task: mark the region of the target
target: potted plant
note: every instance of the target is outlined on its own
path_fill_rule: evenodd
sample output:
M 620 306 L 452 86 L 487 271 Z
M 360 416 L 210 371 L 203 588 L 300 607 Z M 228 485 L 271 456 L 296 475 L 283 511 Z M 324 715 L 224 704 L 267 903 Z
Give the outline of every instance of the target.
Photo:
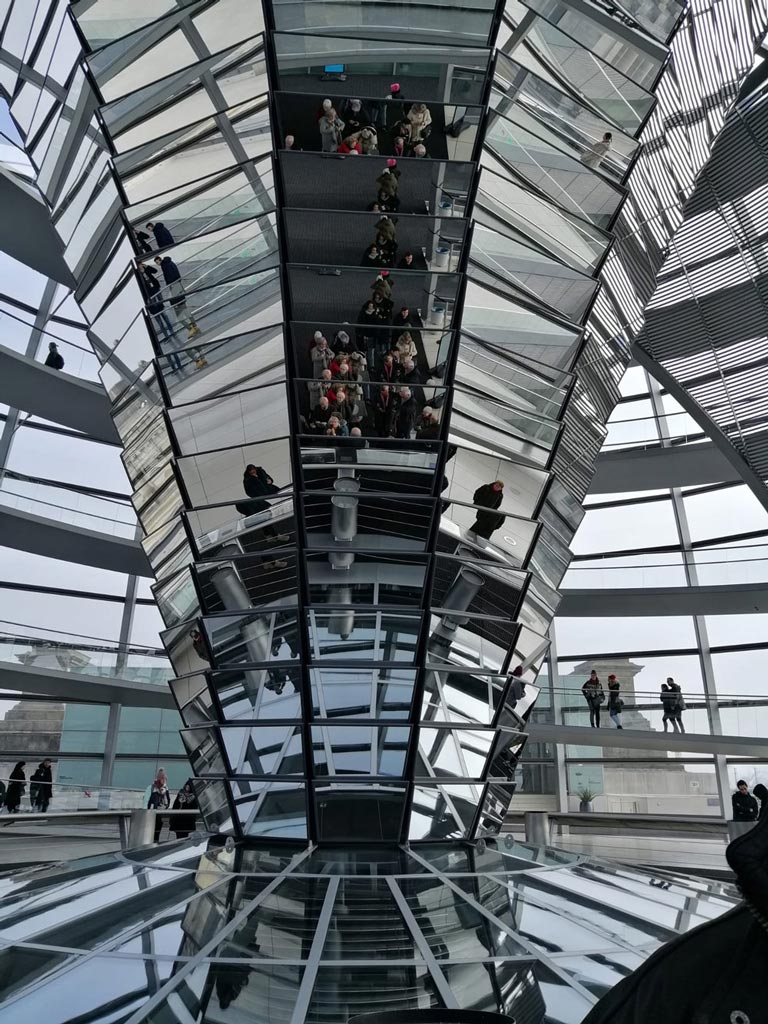
M 585 787 L 578 791 L 578 795 L 580 800 L 579 808 L 580 812 L 591 812 L 593 809 L 593 801 L 596 794 L 591 791 L 590 789 Z

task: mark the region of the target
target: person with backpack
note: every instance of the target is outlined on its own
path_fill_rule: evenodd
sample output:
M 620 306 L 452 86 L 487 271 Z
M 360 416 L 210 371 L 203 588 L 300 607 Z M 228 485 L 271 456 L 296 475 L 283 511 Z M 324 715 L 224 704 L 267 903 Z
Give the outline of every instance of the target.
M 674 733 L 679 731 L 677 717 L 677 694 L 669 688 L 668 683 L 661 684 L 660 694 L 660 698 L 663 708 L 663 715 L 662 719 L 664 732 L 669 732 L 669 724 L 671 721 Z
M 686 708 L 686 704 L 682 694 L 681 687 L 675 683 L 673 677 L 668 677 L 666 681 L 669 691 L 675 694 L 675 701 L 673 709 L 673 726 L 677 726 L 675 730 L 685 734 L 685 728 L 682 719 L 682 713 Z
M 583 684 L 582 691 L 589 709 L 590 727 L 595 728 L 600 728 L 600 707 L 605 700 L 605 696 L 603 688 L 596 671 L 592 669 L 589 679 Z
M 65 364 L 63 358 L 59 352 L 55 342 L 49 342 L 49 350 L 44 363 L 45 366 L 56 370 L 62 370 Z
M 623 729 L 621 722 L 621 715 L 624 705 L 624 703 L 620 695 L 620 685 L 615 675 L 611 674 L 608 678 L 608 708 L 609 716 L 614 725 L 618 729 Z

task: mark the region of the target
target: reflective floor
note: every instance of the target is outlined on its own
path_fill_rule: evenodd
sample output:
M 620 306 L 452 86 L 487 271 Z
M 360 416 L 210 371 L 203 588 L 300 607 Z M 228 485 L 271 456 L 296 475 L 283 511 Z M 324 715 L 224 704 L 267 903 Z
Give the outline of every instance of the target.
M 21 1024 L 139 1024 L 344 1022 L 357 1013 L 374 1009 L 452 1006 L 508 1013 L 520 1024 L 578 1024 L 598 998 L 667 940 L 725 912 L 739 901 L 735 888 L 719 882 L 625 867 L 615 863 L 518 843 L 510 837 L 497 842 L 381 849 L 230 845 L 194 837 L 186 841 L 74 861 L 65 865 L 0 876 L 0 1020 Z

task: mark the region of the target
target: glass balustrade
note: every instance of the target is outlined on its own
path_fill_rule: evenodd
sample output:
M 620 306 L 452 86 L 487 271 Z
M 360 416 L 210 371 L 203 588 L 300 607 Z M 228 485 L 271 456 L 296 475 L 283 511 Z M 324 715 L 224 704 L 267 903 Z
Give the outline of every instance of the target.
M 136 517 L 132 507 L 128 501 L 105 497 L 78 489 L 46 483 L 16 474 L 6 473 L 0 477 L 0 505 L 52 521 L 114 536 L 133 538 L 136 531 Z
M 85 641 L 78 642 L 65 636 L 45 638 L 14 633 L 10 624 L 0 624 L 0 663 L 7 663 L 45 670 L 123 679 L 135 682 L 166 684 L 173 675 L 164 652 L 149 648 L 129 647 L 121 649 L 117 646 Z

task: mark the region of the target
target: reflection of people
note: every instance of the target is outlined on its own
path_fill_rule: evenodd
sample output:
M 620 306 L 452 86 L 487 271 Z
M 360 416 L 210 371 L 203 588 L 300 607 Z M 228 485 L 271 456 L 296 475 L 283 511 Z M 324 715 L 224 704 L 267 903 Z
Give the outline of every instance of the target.
M 208 655 L 204 639 L 201 633 L 198 629 L 193 629 L 189 635 L 192 641 L 193 647 L 196 653 L 201 660 L 208 661 Z
M 158 249 L 168 246 L 173 245 L 175 241 L 171 232 L 162 222 L 150 222 L 145 226 L 153 232 Z
M 489 484 L 483 485 L 474 492 L 473 503 L 490 510 L 498 509 L 502 503 L 503 497 L 503 483 L 500 479 Z M 490 511 L 477 512 L 475 521 L 470 528 L 470 531 L 485 539 L 489 539 L 495 530 L 504 524 L 504 515 Z
M 612 133 L 606 131 L 601 140 L 595 143 L 584 152 L 581 158 L 581 162 L 592 169 L 597 169 L 610 148 L 612 140 Z
M 757 820 L 759 811 L 757 800 L 749 792 L 747 783 L 743 780 L 737 781 L 737 790 L 732 796 L 733 821 L 753 821 Z
M 191 778 L 184 785 L 175 798 L 172 806 L 172 810 L 192 811 L 198 809 L 198 803 Z M 183 814 L 181 815 L 171 815 L 169 819 L 169 829 L 175 833 L 177 839 L 186 839 L 195 828 L 195 820 L 191 815 Z
M 249 516 L 261 512 L 270 510 L 270 503 L 262 499 L 266 496 L 278 493 L 279 489 L 271 478 L 262 467 L 248 464 L 245 470 L 243 478 L 243 488 L 250 501 L 237 503 L 235 508 L 243 514 Z M 267 525 L 264 529 L 264 533 L 272 543 L 284 542 L 289 539 L 288 535 L 278 535 L 273 525 Z

